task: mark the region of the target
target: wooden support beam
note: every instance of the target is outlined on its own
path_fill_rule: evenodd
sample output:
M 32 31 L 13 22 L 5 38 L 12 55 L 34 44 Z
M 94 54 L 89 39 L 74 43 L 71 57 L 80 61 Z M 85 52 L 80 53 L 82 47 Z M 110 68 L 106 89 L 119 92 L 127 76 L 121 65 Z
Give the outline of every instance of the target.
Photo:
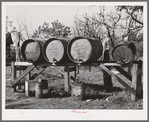
M 33 65 L 33 63 L 25 62 L 15 62 L 15 66 L 29 66 Z
M 69 69 L 69 65 L 67 63 L 65 66 L 66 72 L 64 74 L 65 81 L 64 82 L 65 90 L 68 94 L 70 91 L 70 80 L 69 76 L 70 78 Z
M 11 75 L 12 79 L 11 77 L 12 83 L 13 85 L 13 83 L 16 78 L 16 69 L 14 63 L 15 62 L 11 62 L 11 64 L 12 76 Z M 16 92 L 16 87 L 14 87 L 13 90 L 13 92 Z
M 74 76 L 76 79 L 77 74 L 76 73 L 77 69 L 76 68 L 76 64 L 75 66 Z
M 34 79 L 40 74 L 47 68 L 47 66 L 42 68 L 29 79 L 33 80 Z
M 122 74 L 128 79 L 131 81 L 132 80 L 132 76 L 129 74 L 124 70 L 120 67 L 118 67 L 114 66 L 114 68 L 120 72 Z
M 103 69 L 103 76 L 104 86 L 107 87 L 113 87 L 113 85 L 111 75 L 110 75 L 105 71 Z M 104 54 L 104 58 L 103 61 L 109 61 L 109 50 L 105 50 Z M 111 67 L 109 66 L 106 68 L 111 69 Z M 112 65 L 111 63 L 110 65 Z M 104 65 L 105 65 L 105 64 L 104 63 Z
M 131 86 L 136 92 L 135 96 L 134 94 L 131 94 L 131 99 L 132 101 L 136 101 L 138 97 L 139 98 L 142 94 L 143 97 L 142 82 L 141 84 L 142 76 L 142 63 L 140 62 L 135 62 L 134 64 L 133 62 L 132 76 L 132 85 Z
M 103 63 L 103 65 L 108 66 L 120 67 L 122 65 L 115 63 Z
M 91 66 L 89 66 L 89 72 L 91 72 Z
M 69 69 L 69 72 L 75 71 L 76 69 L 76 67 L 74 66 L 69 66 L 69 68 L 68 70 L 65 66 L 64 71 L 67 72 L 68 72 Z
M 25 66 L 15 66 L 16 68 L 16 70 L 26 70 L 27 67 Z
M 21 74 L 15 79 L 12 85 L 12 87 L 15 87 L 18 82 L 24 77 L 31 71 L 36 67 L 33 65 L 29 67 Z
M 106 67 L 102 64 L 99 66 L 109 74 L 112 76 L 114 76 L 117 80 L 119 82 L 130 91 L 131 91 L 132 94 L 136 95 L 136 91 L 132 88 L 120 78 Z

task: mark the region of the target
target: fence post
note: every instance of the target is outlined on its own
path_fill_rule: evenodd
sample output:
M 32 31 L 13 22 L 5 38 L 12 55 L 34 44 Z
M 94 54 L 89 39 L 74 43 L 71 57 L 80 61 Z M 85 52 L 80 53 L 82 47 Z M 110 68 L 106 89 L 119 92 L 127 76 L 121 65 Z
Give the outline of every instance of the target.
M 131 101 L 136 101 L 138 97 L 139 98 L 143 96 L 142 87 L 141 78 L 142 80 L 142 61 L 137 61 L 139 62 L 135 61 L 137 62 L 133 62 L 132 77 L 132 82 L 131 86 L 136 92 L 135 96 L 134 94 L 131 94 Z
M 15 62 L 11 62 L 11 66 L 12 74 L 12 79 L 11 77 L 12 81 L 13 83 L 16 78 L 16 68 L 14 64 L 15 64 Z M 14 92 L 16 92 L 16 85 L 13 89 Z

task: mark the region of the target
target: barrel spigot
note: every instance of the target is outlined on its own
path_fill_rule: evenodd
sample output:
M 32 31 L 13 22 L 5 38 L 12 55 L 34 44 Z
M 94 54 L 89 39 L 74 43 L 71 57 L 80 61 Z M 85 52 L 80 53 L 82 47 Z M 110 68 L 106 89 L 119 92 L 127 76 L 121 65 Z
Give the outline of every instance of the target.
M 78 65 L 79 65 L 84 62 L 83 60 L 79 58 L 78 61 L 79 61 Z
M 33 60 L 30 58 L 29 58 L 26 60 L 30 63 L 33 63 Z
M 55 63 L 59 62 L 54 58 L 53 57 L 53 61 L 52 65 L 55 66 L 56 64 Z

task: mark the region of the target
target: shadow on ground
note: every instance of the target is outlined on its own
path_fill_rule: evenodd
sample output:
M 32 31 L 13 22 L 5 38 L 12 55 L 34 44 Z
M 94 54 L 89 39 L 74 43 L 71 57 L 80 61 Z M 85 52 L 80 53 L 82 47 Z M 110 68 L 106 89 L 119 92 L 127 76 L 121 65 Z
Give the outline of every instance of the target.
M 21 108 L 25 109 L 26 108 L 27 109 L 31 104 L 32 103 L 28 104 L 24 103 L 23 105 L 23 103 L 19 104 L 18 103 L 14 103 L 12 104 L 6 105 L 5 108 L 8 109 L 21 109 Z
M 104 85 L 92 84 L 88 84 L 84 83 L 84 92 L 83 96 L 84 100 L 89 99 L 100 99 L 105 98 L 113 94 L 114 91 L 114 93 L 116 92 L 120 92 L 124 89 L 122 89 L 118 87 L 109 87 L 109 88 L 102 86 Z M 49 98 L 60 98 L 69 97 L 71 96 L 71 92 L 69 93 L 65 92 L 64 87 L 57 88 L 55 87 L 50 87 L 49 90 Z

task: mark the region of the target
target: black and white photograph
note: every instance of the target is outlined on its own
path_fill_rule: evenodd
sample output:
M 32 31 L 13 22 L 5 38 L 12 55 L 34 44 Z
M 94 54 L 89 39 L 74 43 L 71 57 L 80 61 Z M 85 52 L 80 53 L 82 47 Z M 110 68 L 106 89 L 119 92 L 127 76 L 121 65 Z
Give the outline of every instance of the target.
M 2 2 L 2 77 L 2 120 L 147 120 L 147 105 L 148 88 L 147 83 L 147 70 L 148 66 L 147 61 L 147 2 Z

